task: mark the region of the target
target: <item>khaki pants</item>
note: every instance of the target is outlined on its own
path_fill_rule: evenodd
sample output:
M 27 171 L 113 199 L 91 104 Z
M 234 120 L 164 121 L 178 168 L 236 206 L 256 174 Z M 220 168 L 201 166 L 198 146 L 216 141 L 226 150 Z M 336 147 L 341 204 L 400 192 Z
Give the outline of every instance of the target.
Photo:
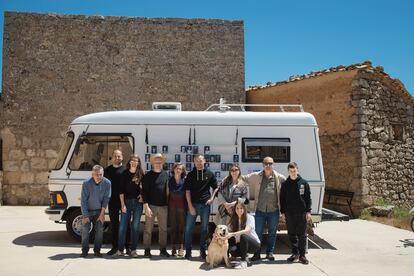
M 168 210 L 168 206 L 161 206 L 149 205 L 149 207 L 152 211 L 152 217 L 146 216 L 143 237 L 143 243 L 145 248 L 150 248 L 151 244 L 152 233 L 154 222 L 154 218 L 157 218 L 159 233 L 159 244 L 160 248 L 166 248 L 167 244 L 167 228 Z

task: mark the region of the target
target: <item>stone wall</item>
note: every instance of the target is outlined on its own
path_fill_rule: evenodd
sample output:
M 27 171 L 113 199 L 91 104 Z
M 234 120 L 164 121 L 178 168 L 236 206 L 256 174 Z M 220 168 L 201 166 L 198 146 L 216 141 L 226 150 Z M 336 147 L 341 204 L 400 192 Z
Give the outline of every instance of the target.
M 352 106 L 352 83 L 358 70 L 333 72 L 315 77 L 270 86 L 259 89 L 252 89 L 247 91 L 246 99 L 246 103 L 290 104 L 302 104 L 305 111 L 313 114 L 318 122 L 319 129 L 321 149 L 325 175 L 326 187 L 336 189 L 354 191 L 356 194 L 354 201 L 355 206 L 360 204 L 361 189 L 359 171 L 360 155 L 358 142 L 354 137 L 352 118 L 356 108 Z
M 246 103 L 272 103 L 276 104 L 299 103 L 303 104 L 305 110 L 311 113 L 316 117 L 320 130 L 320 139 L 325 173 L 326 187 L 354 192 L 353 208 L 356 213 L 363 208 L 372 205 L 378 197 L 393 204 L 410 206 L 414 205 L 414 168 L 413 117 L 414 99 L 408 92 L 399 80 L 393 79 L 383 71 L 383 67 L 373 67 L 370 61 L 359 64 L 355 64 L 347 67 L 341 66 L 301 76 L 293 76 L 287 81 L 275 83 L 269 83 L 265 86 L 250 88 L 247 92 Z M 335 206 L 328 206 L 343 211 L 349 210 Z
M 372 205 L 376 199 L 381 198 L 393 204 L 410 206 L 414 205 L 414 148 L 413 137 L 414 133 L 413 124 L 413 99 L 408 97 L 404 87 L 397 81 L 384 77 L 381 70 L 375 70 L 369 68 L 360 71 L 353 83 L 354 89 L 353 103 L 357 110 L 356 117 L 358 117 L 362 149 L 361 172 L 364 195 L 364 206 Z
M 3 200 L 5 204 L 44 204 L 48 202 L 47 184 L 47 173 L 53 166 L 67 126 L 74 118 L 87 113 L 112 110 L 150 109 L 153 101 L 181 101 L 185 110 L 203 110 L 223 96 L 230 102 L 244 103 L 244 38 L 242 21 L 191 19 L 110 17 L 59 15 L 6 12 L 4 18 L 3 76 L 0 116 L 0 127 L 3 144 L 4 175 L 3 180 Z

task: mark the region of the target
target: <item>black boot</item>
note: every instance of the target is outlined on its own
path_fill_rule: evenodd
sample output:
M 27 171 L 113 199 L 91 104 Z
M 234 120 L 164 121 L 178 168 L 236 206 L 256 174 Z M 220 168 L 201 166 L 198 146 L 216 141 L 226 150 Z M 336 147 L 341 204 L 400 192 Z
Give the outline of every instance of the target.
M 144 253 L 144 257 L 151 258 L 152 258 L 152 255 L 150 251 L 150 248 L 146 248 Z

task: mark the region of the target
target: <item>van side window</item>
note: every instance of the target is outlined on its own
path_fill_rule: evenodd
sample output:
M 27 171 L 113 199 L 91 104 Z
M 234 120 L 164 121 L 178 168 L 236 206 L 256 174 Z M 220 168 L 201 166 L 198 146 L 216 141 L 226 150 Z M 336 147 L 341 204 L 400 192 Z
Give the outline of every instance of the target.
M 77 171 L 87 171 L 91 170 L 93 166 L 98 164 L 105 167 L 111 164 L 110 160 L 113 150 L 117 149 L 121 149 L 123 153 L 124 162 L 128 161 L 129 157 L 133 152 L 133 138 L 130 136 L 111 136 L 95 134 L 88 134 L 88 135 L 80 137 L 75 148 L 69 164 L 69 169 Z
M 242 138 L 242 161 L 245 162 L 258 163 L 262 162 L 265 157 L 269 156 L 273 158 L 275 162 L 281 162 L 286 163 L 290 162 L 290 138 Z

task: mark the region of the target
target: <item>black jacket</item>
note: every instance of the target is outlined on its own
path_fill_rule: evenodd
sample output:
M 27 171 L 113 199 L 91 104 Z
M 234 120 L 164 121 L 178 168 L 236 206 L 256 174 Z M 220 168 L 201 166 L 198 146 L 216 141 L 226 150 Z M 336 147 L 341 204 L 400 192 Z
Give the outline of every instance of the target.
M 280 192 L 280 212 L 283 214 L 287 212 L 299 213 L 310 212 L 311 210 L 311 198 L 310 189 L 309 185 L 306 180 L 302 178 L 299 174 L 298 177 L 293 181 L 289 176 L 282 184 Z
M 215 176 L 209 169 L 198 170 L 195 166 L 192 171 L 188 173 L 185 182 L 184 186 L 186 191 L 190 191 L 191 195 L 191 199 L 192 203 L 205 203 L 211 198 L 210 188 L 215 189 L 217 188 L 217 181 Z
M 151 170 L 144 175 L 142 179 L 142 194 L 144 203 L 147 203 L 151 205 L 160 206 L 168 206 L 167 193 L 168 179 L 168 175 L 167 171 L 155 172 Z

